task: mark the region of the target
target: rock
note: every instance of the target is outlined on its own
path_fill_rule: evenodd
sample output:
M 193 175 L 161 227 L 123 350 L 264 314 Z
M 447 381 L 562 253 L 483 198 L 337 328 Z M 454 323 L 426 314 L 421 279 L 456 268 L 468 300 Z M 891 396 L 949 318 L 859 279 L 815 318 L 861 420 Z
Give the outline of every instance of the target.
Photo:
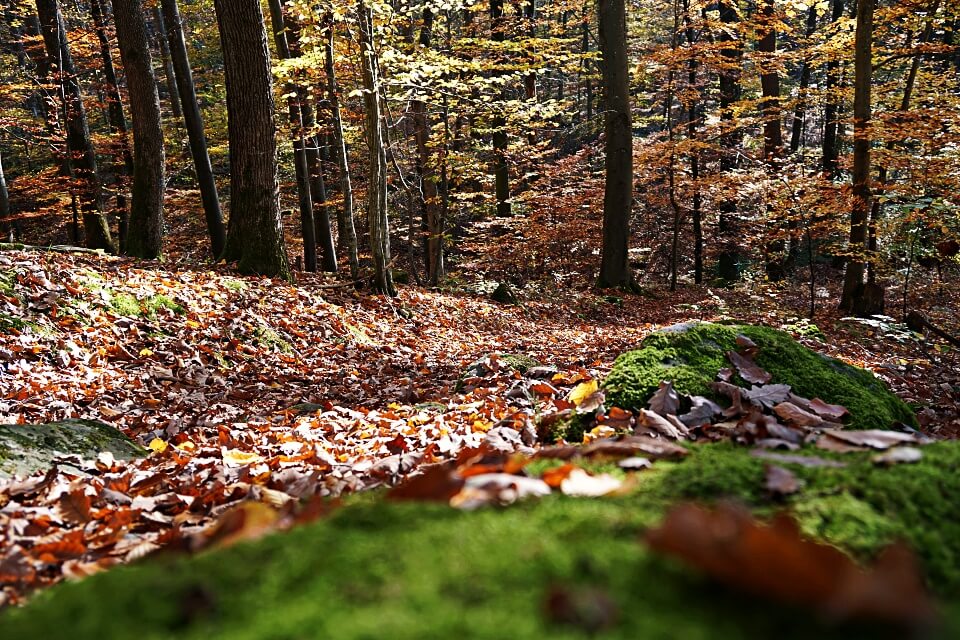
M 772 375 L 772 384 L 789 384 L 794 394 L 844 406 L 850 411 L 849 427 L 861 429 L 889 429 L 896 421 L 916 426 L 916 419 L 911 409 L 870 372 L 819 354 L 798 343 L 788 333 L 765 327 L 690 322 L 672 326 L 648 336 L 639 349 L 621 354 L 603 385 L 608 405 L 629 409 L 644 408 L 662 380 L 670 380 L 679 392 L 689 395 L 699 395 L 728 404 L 708 387 L 720 370 L 731 366 L 725 354 L 729 350 L 737 351 L 736 336 L 743 334 L 758 345 L 755 363 Z M 750 388 L 748 384 L 735 373 L 731 382 Z
M 58 422 L 35 425 L 0 425 L 0 478 L 29 475 L 36 471 L 48 468 L 56 458 L 73 455 L 85 459 L 95 459 L 100 452 L 111 452 L 116 459 L 127 460 L 146 455 L 147 451 L 138 445 L 114 427 L 98 421 L 71 419 Z
M 514 305 L 518 303 L 518 297 L 510 285 L 501 281 L 491 295 L 491 299 L 496 302 L 509 305 Z

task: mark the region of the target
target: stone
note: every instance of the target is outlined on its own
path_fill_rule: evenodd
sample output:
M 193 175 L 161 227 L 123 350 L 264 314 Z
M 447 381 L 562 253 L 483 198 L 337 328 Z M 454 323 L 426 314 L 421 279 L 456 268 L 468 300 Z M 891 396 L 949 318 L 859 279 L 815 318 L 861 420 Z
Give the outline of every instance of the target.
M 100 452 L 110 452 L 117 460 L 128 460 L 146 455 L 147 451 L 114 427 L 101 422 L 90 420 L 69 419 L 58 422 L 34 425 L 9 424 L 0 426 L 0 478 L 29 475 L 37 471 L 51 467 L 55 459 L 66 456 L 76 456 L 82 459 L 95 459 Z
M 681 394 L 704 396 L 725 405 L 729 404 L 708 387 L 720 370 L 731 367 L 725 352 L 737 350 L 736 337 L 743 334 L 758 345 L 755 363 L 772 375 L 771 384 L 787 384 L 795 394 L 807 398 L 819 398 L 829 403 L 842 405 L 850 411 L 849 427 L 863 429 L 889 429 L 897 422 L 916 426 L 916 419 L 911 409 L 870 372 L 817 353 L 800 344 L 788 334 L 768 327 L 691 322 L 673 326 L 648 336 L 637 350 L 624 353 L 617 360 L 603 384 L 608 406 L 635 409 L 644 408 L 662 380 L 670 380 Z M 731 382 L 750 389 L 749 385 L 735 373 Z

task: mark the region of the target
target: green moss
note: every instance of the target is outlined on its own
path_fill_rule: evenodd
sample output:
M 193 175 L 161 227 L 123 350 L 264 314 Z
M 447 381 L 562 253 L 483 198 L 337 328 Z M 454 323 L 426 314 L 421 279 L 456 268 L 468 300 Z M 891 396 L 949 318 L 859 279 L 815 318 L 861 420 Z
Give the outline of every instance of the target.
M 708 386 L 720 369 L 731 366 L 725 355 L 728 350 L 736 350 L 736 336 L 743 333 L 758 345 L 757 363 L 771 374 L 773 383 L 789 384 L 798 395 L 810 398 L 816 397 L 847 407 L 851 415 L 849 426 L 856 428 L 888 428 L 896 421 L 916 426 L 916 419 L 909 407 L 887 389 L 883 383 L 869 372 L 814 352 L 797 343 L 789 334 L 766 327 L 689 323 L 684 330 L 658 332 L 647 337 L 641 349 L 621 354 L 604 384 L 609 403 L 624 408 L 645 407 L 661 380 L 671 380 L 681 393 L 705 395 L 717 399 Z M 749 386 L 737 375 L 733 382 Z
M 229 290 L 235 292 L 240 292 L 245 291 L 248 287 L 247 283 L 242 280 L 234 278 L 224 278 L 222 281 L 223 285 Z
M 293 349 L 292 345 L 287 341 L 277 332 L 269 326 L 259 325 L 253 331 L 254 343 L 262 348 L 279 350 L 284 353 L 291 353 Z
M 558 496 L 505 508 L 463 513 L 439 505 L 383 503 L 378 495 L 357 495 L 327 520 L 252 543 L 190 557 L 162 556 L 40 593 L 29 607 L 0 614 L 1 637 L 243 639 L 319 637 L 354 638 L 593 638 L 589 629 L 555 624 L 544 612 L 547 593 L 557 586 L 580 594 L 598 590 L 615 603 L 620 617 L 600 638 L 816 638 L 902 637 L 901 630 L 886 628 L 823 628 L 817 616 L 744 597 L 648 551 L 639 541 L 640 530 L 657 522 L 673 500 L 709 500 L 735 495 L 762 516 L 784 506 L 795 509 L 805 529 L 866 557 L 897 536 L 908 539 L 921 556 L 931 584 L 947 602 L 948 626 L 941 637 L 953 637 L 960 630 L 959 523 L 952 513 L 960 487 L 960 444 L 953 442 L 927 446 L 922 463 L 886 469 L 873 466 L 866 455 L 844 455 L 848 468 L 794 468 L 806 486 L 789 504 L 771 502 L 762 489 L 764 462 L 729 444 L 691 446 L 691 456 L 679 463 L 657 462 L 653 471 L 639 474 L 640 488 L 629 496 L 607 499 L 574 499 Z
M 15 285 L 17 281 L 16 272 L 12 270 L 0 270 L 0 293 L 1 293 L 7 296 L 16 297 L 15 290 Z

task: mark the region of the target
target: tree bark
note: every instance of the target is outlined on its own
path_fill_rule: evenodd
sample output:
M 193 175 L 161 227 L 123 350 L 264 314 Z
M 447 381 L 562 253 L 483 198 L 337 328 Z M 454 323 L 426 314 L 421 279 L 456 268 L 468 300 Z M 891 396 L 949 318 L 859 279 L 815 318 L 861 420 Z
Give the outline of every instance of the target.
M 67 149 L 72 159 L 71 164 L 78 182 L 78 196 L 83 223 L 86 246 L 93 249 L 115 250 L 109 227 L 103 214 L 102 197 L 102 188 L 97 171 L 97 162 L 73 61 L 68 44 L 66 28 L 60 9 L 59 0 L 36 0 L 37 9 L 49 65 L 57 67 L 66 116 Z
M 356 280 L 359 276 L 359 266 L 357 242 L 353 210 L 353 199 L 349 161 L 344 137 L 336 74 L 334 64 L 334 18 L 332 13 L 327 13 L 325 20 L 327 26 L 325 44 L 325 70 L 327 81 L 327 93 L 330 104 L 333 143 L 340 171 L 343 206 L 338 213 L 338 240 L 341 250 L 346 249 L 352 278 Z
M 507 155 L 508 143 L 508 137 L 506 131 L 506 119 L 499 107 L 495 107 L 496 112 L 492 119 L 492 141 L 494 157 L 493 170 L 495 186 L 496 212 L 498 216 L 505 217 L 512 215 L 512 204 L 510 198 L 510 188 L 509 167 Z M 505 38 L 505 31 L 506 27 L 503 15 L 503 0 L 490 0 L 491 29 L 491 40 L 495 42 L 503 42 Z
M 271 64 L 262 10 L 258 0 L 214 0 L 223 53 L 227 99 L 231 186 L 231 212 L 224 258 L 238 261 L 238 269 L 243 272 L 291 279 L 280 214 L 275 129 L 275 112 Z
M 178 122 L 183 116 L 182 105 L 177 87 L 177 80 L 175 68 L 173 64 L 167 31 L 167 27 L 159 6 L 155 6 L 152 11 L 157 31 L 157 39 L 162 60 L 168 97 L 174 119 Z
M 741 83 L 742 43 L 736 33 L 739 20 L 738 0 L 721 0 L 719 14 L 720 20 L 724 25 L 717 40 L 724 44 L 721 49 L 723 67 L 719 74 L 719 98 L 722 127 L 720 163 L 720 173 L 732 178 L 739 164 L 737 154 L 742 142 L 742 131 L 737 127 L 733 107 L 741 98 L 742 89 Z M 726 196 L 720 201 L 718 227 L 721 248 L 718 256 L 717 275 L 723 281 L 731 283 L 741 280 L 743 256 L 741 246 L 737 200 L 735 196 Z
M 871 201 L 870 168 L 871 163 L 869 127 L 871 116 L 872 42 L 874 0 L 858 0 L 856 18 L 854 108 L 854 150 L 852 180 L 853 201 L 847 262 L 840 308 L 845 311 L 857 311 L 866 297 L 863 279 L 865 270 L 865 255 Z M 860 308 L 868 315 L 871 310 Z
M 292 82 L 287 82 L 286 90 L 295 162 L 295 169 L 303 246 L 304 269 L 309 272 L 317 272 L 317 248 L 312 197 L 302 111 L 304 93 Z M 282 7 L 279 0 L 269 0 L 269 6 L 273 33 L 279 59 L 286 60 L 292 58 L 288 42 Z
M 839 143 L 839 124 L 838 120 L 840 109 L 839 104 L 838 87 L 840 83 L 840 63 L 836 60 L 829 60 L 826 66 L 826 80 L 825 85 L 826 101 L 824 111 L 824 133 L 822 143 L 822 158 L 821 165 L 822 171 L 828 179 L 836 178 L 838 171 Z M 844 0 L 833 0 L 831 22 L 835 23 L 843 16 L 844 8 Z
M 172 63 L 175 68 L 175 74 L 199 190 L 204 210 L 206 223 L 211 243 L 211 254 L 214 259 L 220 258 L 225 248 L 226 234 L 217 189 L 209 156 L 203 121 L 198 102 L 191 68 L 186 46 L 177 0 L 161 0 Z
M 108 36 L 102 0 L 91 0 L 91 13 L 100 46 L 100 51 L 106 83 L 106 89 L 108 108 L 108 119 L 111 130 L 118 139 L 113 154 L 113 167 L 115 178 L 116 199 L 115 212 L 118 222 L 118 244 L 121 251 L 125 249 L 128 225 L 128 216 L 125 179 L 133 174 L 133 159 L 128 138 L 128 130 Z
M 134 147 L 134 164 L 131 207 L 125 251 L 128 255 L 144 258 L 155 259 L 161 257 L 163 241 L 163 201 L 165 182 L 165 159 L 159 95 L 154 77 L 143 0 L 113 0 L 114 16 L 121 57 L 126 74 L 131 111 Z
M 371 8 L 362 0 L 358 0 L 357 7 L 360 37 L 361 66 L 366 116 L 366 133 L 369 156 L 369 168 L 367 190 L 367 211 L 371 249 L 374 271 L 374 289 L 383 294 L 395 297 L 396 291 L 392 280 L 391 267 L 389 224 L 387 207 L 386 156 L 383 140 L 378 71 L 375 51 L 373 45 L 373 17 Z
M 629 226 L 632 210 L 633 178 L 632 136 L 629 82 L 625 0 L 598 0 L 598 26 L 599 42 L 602 59 L 602 75 L 605 115 L 605 188 L 603 214 L 603 240 L 598 287 L 631 287 L 633 282 L 628 263 Z
M 803 59 L 798 90 L 798 100 L 794 112 L 791 132 L 790 153 L 794 154 L 800 149 L 805 123 L 805 117 L 808 100 L 807 92 L 809 87 L 812 72 L 810 59 Z M 809 40 L 815 32 L 817 23 L 817 13 L 815 5 L 811 5 L 808 10 L 805 35 Z
M 764 159 L 771 177 L 776 175 L 781 166 L 783 146 L 780 101 L 780 79 L 775 64 L 777 45 L 777 35 L 775 24 L 777 17 L 772 0 L 764 0 L 760 15 L 761 33 L 757 48 L 762 57 L 760 62 L 761 90 L 761 110 L 763 117 Z M 782 280 L 785 276 L 786 255 L 785 257 L 786 242 L 781 238 L 777 238 L 767 244 L 765 266 L 767 277 L 773 281 Z M 783 232 L 779 224 L 775 224 L 771 221 L 769 232 L 778 233 Z M 771 206 L 767 205 L 767 212 L 770 219 Z

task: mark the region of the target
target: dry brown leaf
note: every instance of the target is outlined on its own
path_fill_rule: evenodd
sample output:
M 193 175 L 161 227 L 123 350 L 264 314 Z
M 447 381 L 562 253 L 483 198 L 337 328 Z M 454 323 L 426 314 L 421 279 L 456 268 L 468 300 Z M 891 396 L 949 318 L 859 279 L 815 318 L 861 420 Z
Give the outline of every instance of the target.
M 746 381 L 752 384 L 759 385 L 764 385 L 770 382 L 772 378 L 771 374 L 760 367 L 750 358 L 733 351 L 729 351 L 726 355 L 729 360 L 736 368 L 740 376 Z

